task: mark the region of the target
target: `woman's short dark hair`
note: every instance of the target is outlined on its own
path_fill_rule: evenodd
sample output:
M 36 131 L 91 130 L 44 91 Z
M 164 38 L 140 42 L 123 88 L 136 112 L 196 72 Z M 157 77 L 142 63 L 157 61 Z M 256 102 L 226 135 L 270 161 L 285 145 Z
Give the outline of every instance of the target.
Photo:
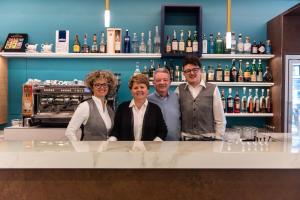
M 132 76 L 129 81 L 128 84 L 130 91 L 132 88 L 134 83 L 141 84 L 145 84 L 149 90 L 149 80 L 147 76 L 143 74 L 138 74 L 133 76 Z
M 190 55 L 191 56 L 188 56 L 184 57 L 183 62 L 183 67 L 189 64 L 191 64 L 199 67 L 200 69 L 201 67 L 201 63 L 199 57 Z

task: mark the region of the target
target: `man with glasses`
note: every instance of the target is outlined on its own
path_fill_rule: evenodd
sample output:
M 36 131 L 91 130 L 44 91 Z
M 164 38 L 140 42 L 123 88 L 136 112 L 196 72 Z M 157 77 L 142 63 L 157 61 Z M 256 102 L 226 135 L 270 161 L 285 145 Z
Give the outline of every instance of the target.
M 193 56 L 189 56 L 184 58 L 183 65 L 183 72 L 187 82 L 178 86 L 175 91 L 178 95 L 180 104 L 181 114 L 182 140 L 207 140 L 211 138 L 221 139 L 224 132 L 225 132 L 226 122 L 221 100 L 220 93 L 217 86 L 211 83 L 207 83 L 203 80 L 201 80 L 201 75 L 202 71 L 200 62 L 198 57 Z
M 169 70 L 165 68 L 158 68 L 154 73 L 154 79 L 153 83 L 155 90 L 155 92 L 154 92 L 148 96 L 148 100 L 153 103 L 157 104 L 161 109 L 163 116 L 167 126 L 168 132 L 167 137 L 164 139 L 167 141 L 176 141 L 180 140 L 180 133 L 181 129 L 180 124 L 180 108 L 178 98 L 176 94 L 169 92 L 169 88 L 171 83 Z

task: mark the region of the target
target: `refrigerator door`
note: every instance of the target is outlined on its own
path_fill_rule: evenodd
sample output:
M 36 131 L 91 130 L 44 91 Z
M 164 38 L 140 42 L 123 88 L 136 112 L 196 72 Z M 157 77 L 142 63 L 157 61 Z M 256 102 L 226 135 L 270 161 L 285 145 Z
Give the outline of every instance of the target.
M 300 98 L 300 55 L 287 55 L 285 58 L 285 113 L 285 124 L 284 128 L 285 132 L 296 134 L 298 135 L 300 132 Z

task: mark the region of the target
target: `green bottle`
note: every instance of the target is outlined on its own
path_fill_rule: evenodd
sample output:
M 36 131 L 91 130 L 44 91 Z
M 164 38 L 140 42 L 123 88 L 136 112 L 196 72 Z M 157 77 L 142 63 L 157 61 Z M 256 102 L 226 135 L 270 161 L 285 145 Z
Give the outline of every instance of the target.
M 223 45 L 224 45 L 220 32 L 218 32 L 215 42 L 215 53 L 218 54 L 223 54 L 224 52 L 224 50 Z

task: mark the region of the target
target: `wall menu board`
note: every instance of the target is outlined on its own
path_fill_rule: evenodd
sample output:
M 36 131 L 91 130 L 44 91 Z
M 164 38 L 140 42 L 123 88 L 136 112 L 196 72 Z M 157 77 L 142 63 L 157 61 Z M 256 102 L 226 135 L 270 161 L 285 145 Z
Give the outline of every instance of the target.
M 7 37 L 6 41 L 3 47 L 4 52 L 25 52 L 25 45 L 28 41 L 28 34 L 24 33 L 9 33 Z

